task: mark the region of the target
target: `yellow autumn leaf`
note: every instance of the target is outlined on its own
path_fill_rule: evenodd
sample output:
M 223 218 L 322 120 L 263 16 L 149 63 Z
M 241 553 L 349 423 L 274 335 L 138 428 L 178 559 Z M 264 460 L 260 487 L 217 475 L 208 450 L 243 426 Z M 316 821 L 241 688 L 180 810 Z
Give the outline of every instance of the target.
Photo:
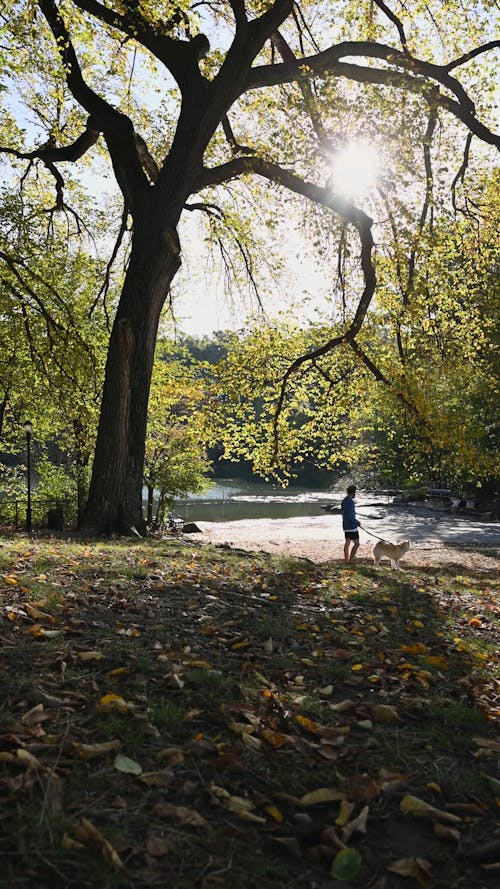
M 73 748 L 74 753 L 80 758 L 84 760 L 91 760 L 98 757 L 119 749 L 121 745 L 120 739 L 114 739 L 106 742 L 92 744 L 74 743 Z
M 53 624 L 56 623 L 56 618 L 52 615 L 51 615 L 28 603 L 25 606 L 26 613 L 32 618 L 38 620 L 43 620 Z
M 445 670 L 449 669 L 449 665 L 448 661 L 444 656 L 440 655 L 430 655 L 425 658 L 425 662 L 430 665 Z
M 345 794 L 336 788 L 331 788 L 323 787 L 305 794 L 300 800 L 301 804 L 306 807 L 332 801 L 341 801 L 345 799 Z
M 307 717 L 297 714 L 296 719 L 297 723 L 307 730 L 313 733 L 318 734 L 318 728 L 317 724 Z
M 262 738 L 274 748 L 278 748 L 282 746 L 288 742 L 288 738 L 280 733 L 274 731 L 268 728 L 264 728 L 260 733 Z
M 16 576 L 12 574 L 7 574 L 9 575 L 4 575 L 3 578 L 5 582 L 6 583 L 10 585 L 16 585 L 18 584 L 18 580 Z
M 264 811 L 275 821 L 280 824 L 283 822 L 284 818 L 281 812 L 277 807 L 273 805 L 268 805 L 270 806 L 265 807 Z
M 462 821 L 459 817 L 443 810 L 438 809 L 422 800 L 412 795 L 406 795 L 400 803 L 400 809 L 405 814 L 410 814 L 416 817 L 436 819 L 451 824 L 457 824 Z
M 339 814 L 335 821 L 335 825 L 342 827 L 348 822 L 355 807 L 355 803 L 344 799 L 341 802 Z
M 420 654 L 424 653 L 429 650 L 426 645 L 422 643 L 418 642 L 410 645 L 401 644 L 397 649 L 405 653 L 412 654 Z
M 128 712 L 130 708 L 126 701 L 119 695 L 110 693 L 101 697 L 98 706 L 100 710 L 108 711 L 115 710 L 122 713 Z

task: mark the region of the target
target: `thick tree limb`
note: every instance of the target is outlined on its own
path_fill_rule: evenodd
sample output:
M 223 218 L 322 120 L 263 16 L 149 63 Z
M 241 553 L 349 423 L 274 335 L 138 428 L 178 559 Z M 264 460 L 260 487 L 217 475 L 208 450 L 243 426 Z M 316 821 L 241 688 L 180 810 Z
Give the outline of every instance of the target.
M 77 102 L 95 119 L 97 126 L 104 134 L 111 158 L 117 181 L 133 214 L 140 208 L 148 183 L 139 158 L 133 125 L 127 116 L 119 112 L 92 90 L 84 80 L 77 57 L 64 22 L 54 0 L 39 0 L 39 5 L 53 34 L 64 69 L 68 88 Z
M 100 134 L 100 130 L 96 125 L 95 119 L 89 117 L 86 128 L 78 138 L 72 143 L 66 146 L 57 147 L 51 143 L 46 143 L 38 148 L 28 152 L 23 152 L 4 146 L 0 146 L 0 152 L 10 154 L 20 159 L 40 159 L 45 162 L 75 161 L 81 158 L 97 141 Z
M 208 50 L 209 46 L 207 38 L 200 34 L 188 41 L 172 37 L 169 33 L 151 25 L 142 15 L 138 4 L 128 4 L 127 12 L 122 14 L 105 6 L 96 0 L 73 0 L 76 6 L 112 28 L 119 30 L 129 38 L 137 41 L 150 51 L 169 70 L 183 93 L 202 83 L 202 77 L 198 67 L 198 62 Z
M 386 45 L 363 41 L 357 42 L 343 42 L 315 55 L 297 59 L 292 63 L 257 66 L 251 69 L 244 91 L 296 81 L 301 78 L 306 79 L 315 75 L 328 73 L 366 83 L 386 85 L 405 89 L 425 95 L 438 105 L 447 109 L 468 126 L 470 130 L 482 140 L 500 148 L 500 137 L 493 133 L 475 117 L 475 105 L 459 82 L 448 74 L 447 67 L 417 59 Z M 405 70 L 400 72 L 395 68 L 374 68 L 342 62 L 342 58 L 361 56 L 371 59 L 379 59 Z M 437 84 L 453 93 L 457 101 L 442 93 Z
M 245 7 L 245 0 L 229 0 L 231 8 L 233 12 L 237 31 L 247 32 L 248 24 Z

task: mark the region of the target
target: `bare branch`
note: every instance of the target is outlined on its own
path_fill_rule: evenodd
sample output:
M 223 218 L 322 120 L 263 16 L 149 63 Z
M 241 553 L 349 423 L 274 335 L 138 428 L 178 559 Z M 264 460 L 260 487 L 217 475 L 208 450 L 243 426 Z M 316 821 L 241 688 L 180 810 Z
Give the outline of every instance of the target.
M 310 83 L 302 77 L 298 76 L 297 82 L 302 94 L 307 112 L 309 116 L 318 141 L 318 145 L 324 157 L 329 157 L 332 148 L 329 136 L 324 126 L 320 115 L 317 110 L 315 97 L 313 95 Z M 295 65 L 299 75 L 299 63 L 289 45 L 280 32 L 276 31 L 272 38 L 272 42 L 281 56 L 284 62 Z
M 444 66 L 447 71 L 453 70 L 453 69 L 466 63 L 472 59 L 483 53 L 500 47 L 500 40 L 494 40 L 475 48 L 457 59 Z
M 386 376 L 361 347 L 355 339 L 349 339 L 349 346 L 365 365 L 375 379 L 382 383 L 390 389 L 395 397 L 417 418 L 423 427 L 425 438 L 429 443 L 434 444 L 433 436 L 428 433 L 433 431 L 429 423 L 420 413 L 415 404 L 409 401 L 401 390 Z
M 215 216 L 220 219 L 224 219 L 225 215 L 224 211 L 219 207 L 213 203 L 201 202 L 195 203 L 187 203 L 184 205 L 184 209 L 191 212 L 196 211 L 206 212 L 205 213 L 210 216 Z
M 376 4 L 379 8 L 390 20 L 397 28 L 402 46 L 406 54 L 409 55 L 407 40 L 403 25 L 401 21 L 398 17 L 386 4 L 383 0 L 375 0 Z
M 81 158 L 98 140 L 100 134 L 100 130 L 96 125 L 95 118 L 89 117 L 86 128 L 82 134 L 72 143 L 68 145 L 57 147 L 52 142 L 46 143 L 28 152 L 24 152 L 5 146 L 0 146 L 0 152 L 12 155 L 20 159 L 26 159 L 30 160 L 39 159 L 45 162 L 75 161 Z
M 255 150 L 250 147 L 244 146 L 237 142 L 227 115 L 226 113 L 222 119 L 222 127 L 228 143 L 232 150 L 233 154 L 254 154 Z
M 107 264 L 103 283 L 94 301 L 89 310 L 88 315 L 90 320 L 101 297 L 103 301 L 103 307 L 107 326 L 109 331 L 111 327 L 110 321 L 107 309 L 106 299 L 109 289 L 111 277 L 111 271 L 117 256 L 127 229 L 129 210 L 124 204 L 119 231 L 109 260 Z
M 418 248 L 427 218 L 428 212 L 432 202 L 433 184 L 433 178 L 431 156 L 431 144 L 437 121 L 437 113 L 435 108 L 430 111 L 427 129 L 423 141 L 424 161 L 426 176 L 426 183 L 424 199 L 420 216 L 416 235 L 409 259 L 408 268 L 408 282 L 403 297 L 403 304 L 408 306 L 413 289 L 415 272 L 417 252 Z
M 307 362 L 311 363 L 323 355 L 332 351 L 343 342 L 350 342 L 359 333 L 375 290 L 376 278 L 371 256 L 373 247 L 372 220 L 364 212 L 347 201 L 332 194 L 328 189 L 305 181 L 291 172 L 282 168 L 278 165 L 257 157 L 249 157 L 235 159 L 219 167 L 204 171 L 193 190 L 198 191 L 207 186 L 221 183 L 241 175 L 254 173 L 283 186 L 292 191 L 333 210 L 357 229 L 361 244 L 360 260 L 365 284 L 353 317 L 346 331 L 330 340 L 317 349 L 301 356 L 294 361 L 284 374 L 273 420 L 274 452 L 275 458 L 278 450 L 278 422 L 283 406 L 290 378 Z
M 473 136 L 471 133 L 468 133 L 465 144 L 463 158 L 461 165 L 454 178 L 451 187 L 452 203 L 455 213 L 457 212 L 456 195 L 456 190 L 458 182 L 463 184 L 465 175 L 469 161 L 470 149 Z

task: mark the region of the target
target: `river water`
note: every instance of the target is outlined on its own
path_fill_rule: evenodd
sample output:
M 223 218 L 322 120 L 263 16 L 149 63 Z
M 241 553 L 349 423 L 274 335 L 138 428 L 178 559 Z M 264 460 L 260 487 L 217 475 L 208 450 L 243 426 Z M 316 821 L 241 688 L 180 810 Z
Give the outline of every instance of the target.
M 279 519 L 325 515 L 324 507 L 331 504 L 337 509 L 346 493 L 344 489 L 314 489 L 296 486 L 283 489 L 279 486 L 264 482 L 235 479 L 224 479 L 217 482 L 210 490 L 198 495 L 190 495 L 184 499 L 176 501 L 175 511 L 189 521 L 222 522 L 251 519 Z M 367 492 L 360 492 L 355 499 L 359 507 L 368 502 L 389 502 L 390 498 Z
M 332 489 L 314 489 L 295 486 L 284 489 L 269 483 L 236 479 L 219 480 L 209 491 L 199 495 L 192 495 L 175 503 L 175 512 L 186 520 L 201 523 L 203 530 L 220 525 L 222 534 L 222 522 L 229 529 L 237 523 L 239 532 L 246 531 L 250 537 L 282 533 L 287 537 L 295 535 L 304 540 L 309 535 L 318 540 L 323 533 L 330 543 L 333 535 L 343 539 L 341 518 L 337 511 L 345 494 L 345 485 Z M 356 513 L 365 529 L 363 538 L 373 543 L 375 537 L 393 540 L 431 541 L 442 543 L 460 543 L 500 545 L 500 524 L 496 522 L 484 522 L 472 516 L 446 512 L 422 503 L 405 506 L 394 505 L 392 495 L 371 491 L 358 491 L 356 498 Z M 327 505 L 333 506 L 333 511 L 324 510 Z

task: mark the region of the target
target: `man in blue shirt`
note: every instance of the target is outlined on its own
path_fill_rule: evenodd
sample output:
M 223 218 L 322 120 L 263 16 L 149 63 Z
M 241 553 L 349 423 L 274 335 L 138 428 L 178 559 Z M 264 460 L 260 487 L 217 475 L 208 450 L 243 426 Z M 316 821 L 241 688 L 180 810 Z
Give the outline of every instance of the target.
M 360 524 L 356 517 L 354 498 L 356 494 L 356 487 L 350 484 L 347 490 L 347 496 L 342 500 L 341 505 L 342 523 L 345 536 L 344 553 L 344 562 L 352 562 L 355 558 L 356 553 L 359 547 L 359 534 L 358 530 Z M 349 553 L 349 551 L 352 543 L 352 549 Z

